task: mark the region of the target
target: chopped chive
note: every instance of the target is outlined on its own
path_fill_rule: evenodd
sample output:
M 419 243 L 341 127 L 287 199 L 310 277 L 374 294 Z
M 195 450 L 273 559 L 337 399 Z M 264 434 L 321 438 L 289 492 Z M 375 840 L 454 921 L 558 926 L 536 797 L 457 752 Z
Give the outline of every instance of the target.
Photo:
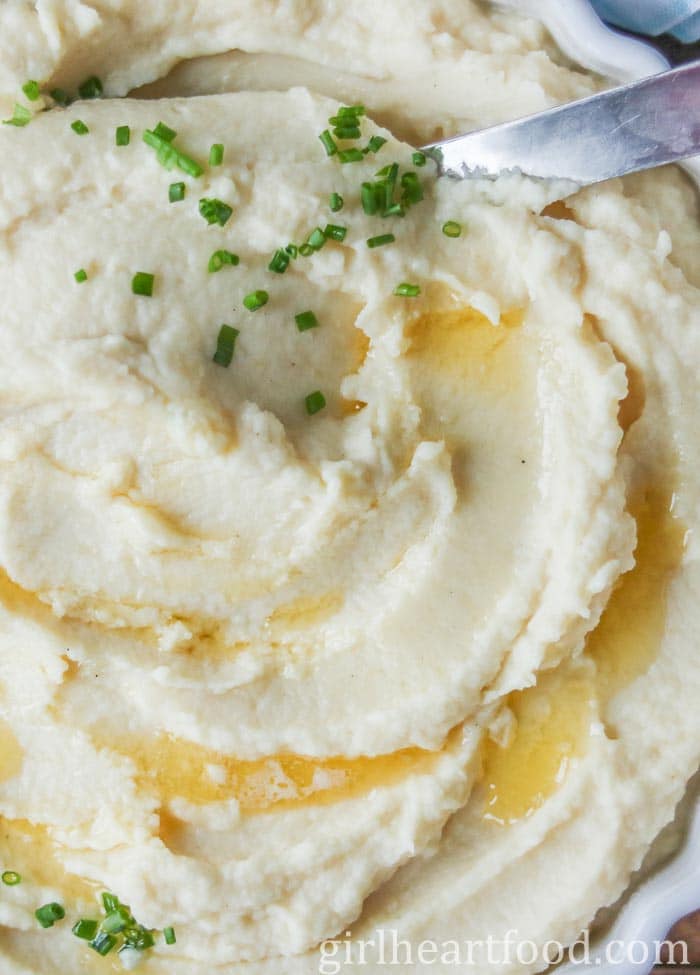
M 344 199 L 338 192 L 334 192 L 330 194 L 329 203 L 330 209 L 333 213 L 342 210 L 344 203 Z
M 420 295 L 421 289 L 419 285 L 404 282 L 396 286 L 393 293 L 394 295 L 404 297 L 416 297 Z
M 298 331 L 303 332 L 318 327 L 319 323 L 313 311 L 306 311 L 296 315 L 295 320 Z
M 12 118 L 3 120 L 3 124 L 8 125 L 12 125 L 16 127 L 24 127 L 32 120 L 32 112 L 26 107 L 16 103 L 14 106 Z
M 341 126 L 336 126 L 333 130 L 333 135 L 337 138 L 343 140 L 350 140 L 359 139 L 361 134 L 360 126 L 356 125 L 343 125 Z
M 374 248 L 389 244 L 394 242 L 396 238 L 395 238 L 394 234 L 388 233 L 368 238 L 366 242 L 369 248 Z
M 61 905 L 55 902 L 51 902 L 42 906 L 35 911 L 35 917 L 42 928 L 52 928 L 56 921 L 62 920 L 65 916 L 65 910 Z
M 403 205 L 399 203 L 393 203 L 385 209 L 382 214 L 382 217 L 387 218 L 387 217 L 396 216 L 401 217 L 405 216 L 405 210 Z
M 100 926 L 101 930 L 109 934 L 116 934 L 120 933 L 127 927 L 129 919 L 129 912 L 120 907 L 108 914 L 102 921 Z
M 456 238 L 460 236 L 462 232 L 462 228 L 461 224 L 453 220 L 449 220 L 443 224 L 442 231 L 445 236 L 452 238 Z
M 355 104 L 357 105 L 345 106 L 340 106 L 337 113 L 337 117 L 344 118 L 362 116 L 366 114 L 365 106 L 361 104 Z
M 177 132 L 169 127 L 160 120 L 153 131 L 154 135 L 165 142 L 172 143 L 177 136 Z
M 146 929 L 141 925 L 134 926 L 123 931 L 126 944 L 141 951 L 147 950 L 155 945 L 155 939 L 152 932 Z
M 40 87 L 38 82 L 34 80 L 29 80 L 24 84 L 22 86 L 22 90 L 24 94 L 29 101 L 34 102 L 38 100 L 40 96 Z
M 213 144 L 211 147 L 209 157 L 209 166 L 218 166 L 222 164 L 224 156 L 224 148 L 223 144 Z
M 2 883 L 8 886 L 15 886 L 21 883 L 21 875 L 15 871 L 7 870 L 1 874 Z
M 236 339 L 240 333 L 237 329 L 224 323 L 220 328 L 217 340 L 216 350 L 213 356 L 213 361 L 217 364 L 223 367 L 228 367 L 233 359 Z
M 208 264 L 208 272 L 215 273 L 219 271 L 225 266 L 237 266 L 240 261 L 239 256 L 227 250 L 222 249 L 214 252 L 210 258 Z
M 323 145 L 327 156 L 333 156 L 338 152 L 338 148 L 329 130 L 326 129 L 318 136 Z
M 163 934 L 166 945 L 171 945 L 176 943 L 176 937 L 174 929 L 172 926 L 170 926 L 163 929 Z
M 84 283 L 88 278 L 86 270 L 81 268 L 74 273 L 74 278 L 77 283 Z
M 371 216 L 377 213 L 384 199 L 384 188 L 381 184 L 374 182 L 363 182 L 361 188 L 361 201 L 362 207 L 365 213 Z
M 101 898 L 105 912 L 108 914 L 117 909 L 120 905 L 119 898 L 114 894 L 107 892 L 102 892 Z
M 250 293 L 244 297 L 243 302 L 246 309 L 253 312 L 264 306 L 269 301 L 269 293 L 263 290 L 257 290 Z
M 115 137 L 115 142 L 116 146 L 121 147 L 128 146 L 130 142 L 131 133 L 129 125 L 123 125 L 116 128 Z
M 369 140 L 364 150 L 365 154 L 378 152 L 387 141 L 387 139 L 377 135 L 373 135 Z
M 327 224 L 323 231 L 324 235 L 327 239 L 331 239 L 342 242 L 345 238 L 347 234 L 347 227 L 333 224 Z
M 172 203 L 181 201 L 185 198 L 186 192 L 186 187 L 185 183 L 180 181 L 170 184 L 169 189 L 169 201 Z
M 361 150 L 357 148 L 351 148 L 349 149 L 338 151 L 338 157 L 341 163 L 343 164 L 347 163 L 360 162 L 365 158 Z
M 85 135 L 89 133 L 89 128 L 83 121 L 78 119 L 71 123 L 71 129 L 77 134 L 81 136 Z
M 170 141 L 155 131 L 146 130 L 142 137 L 144 142 L 155 150 L 158 161 L 167 169 L 171 169 L 176 166 L 183 172 L 195 178 L 200 177 L 203 173 L 203 167 L 188 155 L 172 146 Z M 167 133 L 172 131 L 161 123 L 156 128 L 166 129 Z
M 83 940 L 90 941 L 95 937 L 98 928 L 98 924 L 97 920 L 81 919 L 74 924 L 72 931 L 73 935 Z
M 285 272 L 290 262 L 290 256 L 286 249 L 281 248 L 276 250 L 268 266 L 268 270 L 281 274 Z
M 154 274 L 143 272 L 137 272 L 132 279 L 132 291 L 134 295 L 150 297 L 153 295 L 154 278 Z
M 86 100 L 98 98 L 102 96 L 103 92 L 103 86 L 101 80 L 96 76 L 91 76 L 82 83 L 78 89 L 79 97 Z
M 217 224 L 223 227 L 229 220 L 233 212 L 232 207 L 220 200 L 215 198 L 204 198 L 199 200 L 199 212 L 209 225 Z
M 314 247 L 307 243 L 301 244 L 298 249 L 299 256 L 306 257 L 312 255 L 315 251 Z
M 415 167 L 425 167 L 427 160 L 427 158 L 425 154 L 419 151 L 415 151 L 412 155 L 412 162 Z
M 326 406 L 326 400 L 320 389 L 309 394 L 305 398 L 305 402 L 306 410 L 309 416 L 316 414 Z
M 324 245 L 326 241 L 326 237 L 323 231 L 320 227 L 316 227 L 309 236 L 306 242 L 314 251 L 320 250 Z
M 105 956 L 110 953 L 117 943 L 117 939 L 112 935 L 106 932 L 100 932 L 89 942 L 89 946 L 101 956 Z
M 50 96 L 55 103 L 64 108 L 70 105 L 73 100 L 69 94 L 63 88 L 55 88 L 50 91 Z
M 417 174 L 413 172 L 406 172 L 401 176 L 402 198 L 402 203 L 409 206 L 421 201 L 424 197 L 423 189 Z
M 285 248 L 286 253 L 288 254 L 291 259 L 296 259 L 298 254 L 299 248 L 293 243 L 289 243 Z

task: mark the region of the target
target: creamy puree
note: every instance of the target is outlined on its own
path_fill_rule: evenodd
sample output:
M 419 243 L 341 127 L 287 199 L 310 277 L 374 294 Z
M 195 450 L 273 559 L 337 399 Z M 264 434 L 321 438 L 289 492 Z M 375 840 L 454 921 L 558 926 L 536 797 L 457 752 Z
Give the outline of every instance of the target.
M 0 6 L 0 102 L 9 117 L 17 100 L 35 113 L 29 124 L 0 129 L 0 868 L 21 873 L 22 883 L 0 888 L 2 975 L 96 975 L 138 960 L 155 975 L 317 972 L 320 941 L 392 929 L 412 943 L 505 937 L 569 943 L 621 892 L 675 807 L 700 758 L 700 670 L 696 650 L 700 484 L 697 369 L 700 364 L 700 236 L 693 188 L 675 168 L 604 184 L 561 199 L 562 189 L 514 177 L 455 183 L 413 164 L 414 145 L 592 93 L 604 82 L 568 65 L 537 22 L 473 2 L 370 2 L 99 2 L 10 0 Z M 77 919 L 101 919 L 104 891 L 117 895 L 155 936 L 155 947 L 103 957 L 70 932 Z M 423 197 L 400 218 L 363 213 L 360 185 L 392 162 L 421 180 Z M 367 105 L 359 146 L 374 136 L 387 141 L 354 163 L 326 156 L 318 137 L 341 103 Z M 200 177 L 166 170 L 141 136 L 161 122 L 177 132 L 174 145 L 203 165 Z M 105 97 L 59 108 L 47 94 L 27 103 L 20 89 L 29 78 L 72 93 L 89 75 L 100 75 Z M 277 274 L 267 268 L 274 252 L 331 223 L 348 231 Z M 229 366 L 213 361 L 222 323 L 239 330 Z M 209 227 L 197 208 L 200 199 L 222 200 L 233 214 Z M 54 901 L 67 916 L 42 930 L 33 912 Z M 208 272 L 213 251 L 234 251 L 240 263 Z M 131 291 L 136 272 L 154 274 L 151 297 Z M 319 326 L 300 332 L 294 316 L 309 309 Z M 270 299 L 255 312 L 243 300 L 261 289 Z M 311 416 L 304 399 L 318 390 L 326 405 Z M 417 297 L 393 294 L 401 282 L 420 286 Z M 222 165 L 206 165 L 216 143 L 225 146 Z M 130 145 L 115 145 L 115 129 L 130 126 Z M 168 201 L 173 181 L 185 183 L 185 199 Z M 514 965 L 483 963 L 476 971 L 508 972 Z M 396 240 L 373 248 L 365 241 L 387 232 Z

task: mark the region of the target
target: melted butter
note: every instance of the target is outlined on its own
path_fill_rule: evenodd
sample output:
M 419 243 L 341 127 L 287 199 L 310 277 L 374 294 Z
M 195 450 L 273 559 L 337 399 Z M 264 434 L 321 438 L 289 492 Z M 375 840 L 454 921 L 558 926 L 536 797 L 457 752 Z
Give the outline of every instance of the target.
M 672 491 L 651 487 L 632 500 L 630 510 L 637 523 L 637 543 L 634 568 L 622 576 L 607 605 L 597 627 L 588 637 L 586 652 L 596 662 L 598 694 L 603 704 L 607 703 L 616 693 L 647 671 L 656 658 L 665 631 L 667 594 L 668 585 L 682 560 L 686 533 L 684 524 L 672 515 Z
M 310 596 L 300 598 L 290 603 L 276 608 L 266 621 L 266 626 L 272 630 L 280 628 L 285 631 L 289 628 L 297 629 L 309 627 L 329 618 L 342 606 L 343 598 L 341 593 L 331 592 L 316 597 Z
M 52 839 L 46 827 L 34 825 L 24 820 L 10 820 L 0 816 L 0 856 L 3 869 L 11 869 L 20 873 L 24 882 L 59 889 L 64 902 L 72 904 L 92 903 L 100 886 L 76 875 L 67 872 L 61 860 L 60 846 Z
M 10 726 L 4 721 L 0 720 L 0 781 L 5 781 L 14 777 L 20 772 L 23 760 L 23 750 L 16 738 Z
M 501 389 L 505 386 L 510 389 L 519 384 L 523 368 L 521 355 L 516 338 L 519 334 L 518 327 L 522 324 L 523 314 L 521 310 L 514 309 L 503 314 L 498 325 L 494 326 L 488 318 L 474 308 L 465 308 L 430 312 L 415 319 L 409 324 L 410 356 L 419 358 L 431 369 L 438 370 L 442 376 L 450 376 L 456 379 L 477 378 L 482 381 L 491 381 Z
M 155 793 L 163 806 L 176 797 L 198 804 L 236 799 L 244 813 L 256 813 L 308 804 L 325 804 L 359 796 L 376 787 L 390 785 L 407 776 L 430 772 L 442 752 L 410 747 L 389 754 L 372 757 L 318 759 L 296 754 L 282 754 L 257 760 L 241 760 L 168 735 L 162 735 L 149 742 L 139 741 L 122 750 L 136 764 L 141 787 Z M 442 750 L 449 747 L 457 732 L 452 732 Z
M 490 739 L 486 742 L 484 753 L 485 818 L 501 824 L 510 824 L 533 814 L 560 785 L 572 759 L 585 751 L 591 723 L 594 688 L 589 676 L 555 671 L 541 675 L 536 686 L 511 694 L 508 701 L 515 719 L 515 728 L 508 745 L 502 746 Z
M 541 215 L 557 220 L 563 220 L 576 222 L 577 218 L 575 213 L 563 200 L 558 200 L 549 204 L 541 211 Z

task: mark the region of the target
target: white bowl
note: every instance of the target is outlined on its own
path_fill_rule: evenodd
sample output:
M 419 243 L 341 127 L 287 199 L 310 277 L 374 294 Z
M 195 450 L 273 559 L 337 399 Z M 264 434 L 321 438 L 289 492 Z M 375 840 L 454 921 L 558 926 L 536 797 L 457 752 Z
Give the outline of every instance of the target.
M 645 975 L 651 966 L 650 961 L 636 962 L 629 960 L 614 964 L 607 961 L 607 947 L 616 939 L 629 946 L 632 942 L 645 942 L 650 950 L 647 957 L 654 958 L 656 944 L 662 941 L 673 924 L 690 912 L 700 908 L 700 803 L 696 799 L 693 814 L 678 851 L 668 863 L 635 885 L 633 891 L 624 898 L 616 918 L 601 940 L 591 949 L 590 970 L 603 975 Z M 589 69 L 624 84 L 668 69 L 669 64 L 663 55 L 649 44 L 614 32 L 601 21 L 587 0 L 500 0 L 501 4 L 531 15 L 543 22 L 563 52 L 574 61 Z M 578 975 L 590 969 L 585 965 L 569 963 L 557 968 L 557 975 Z M 700 156 L 684 163 L 684 167 L 700 186 Z

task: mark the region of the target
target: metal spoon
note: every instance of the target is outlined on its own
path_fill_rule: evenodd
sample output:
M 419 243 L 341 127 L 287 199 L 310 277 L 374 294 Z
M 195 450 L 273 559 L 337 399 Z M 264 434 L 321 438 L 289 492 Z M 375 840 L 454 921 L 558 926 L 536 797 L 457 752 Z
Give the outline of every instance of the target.
M 470 176 L 494 177 L 505 172 L 517 172 L 534 177 L 570 180 L 581 186 L 687 158 L 700 152 L 700 65 L 698 61 L 657 75 L 534 115 L 449 139 L 427 147 L 423 151 L 437 161 L 439 174 L 461 179 Z

